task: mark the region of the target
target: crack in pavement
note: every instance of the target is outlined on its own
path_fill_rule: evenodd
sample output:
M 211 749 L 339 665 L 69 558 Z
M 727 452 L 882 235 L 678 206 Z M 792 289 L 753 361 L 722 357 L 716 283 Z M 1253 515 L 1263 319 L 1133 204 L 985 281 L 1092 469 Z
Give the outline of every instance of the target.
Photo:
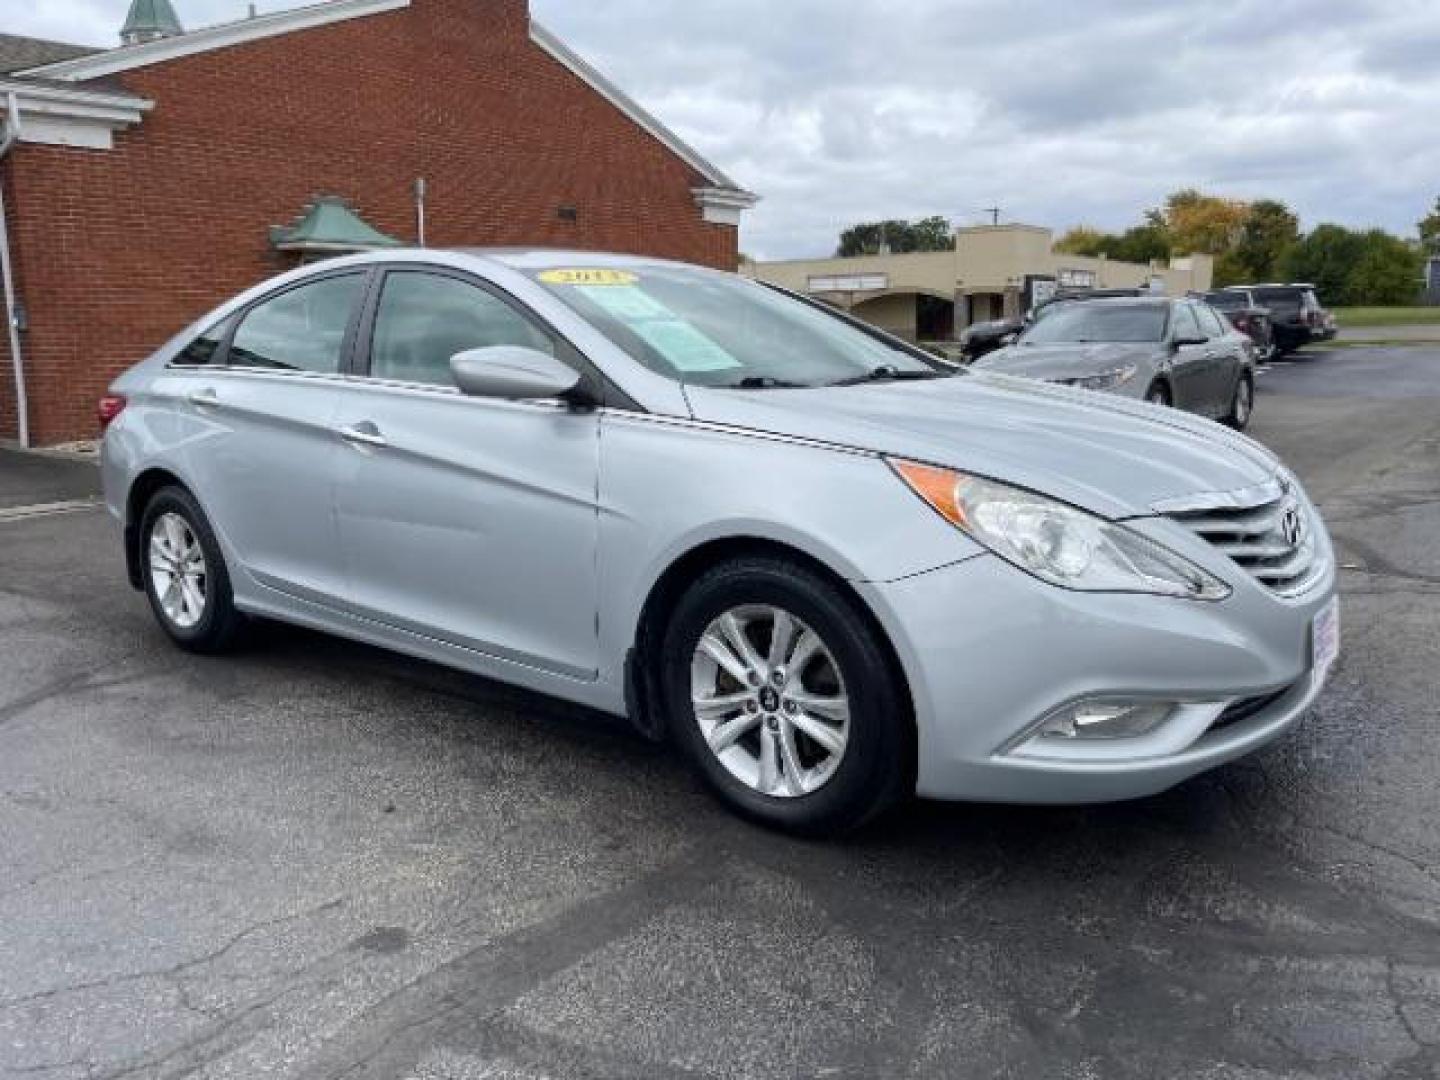
M 104 989 L 150 979 L 175 979 L 189 971 L 219 959 L 249 937 L 275 927 L 309 918 L 322 912 L 335 909 L 344 903 L 344 898 L 335 898 L 298 913 L 278 917 L 255 924 L 237 933 L 219 947 L 201 956 L 164 968 L 115 974 L 109 977 L 56 987 L 26 995 L 0 1000 L 0 1013 L 24 1006 L 94 989 Z
M 599 898 L 575 904 L 540 924 L 527 927 L 464 954 L 400 988 L 350 1022 L 321 1052 L 306 1062 L 300 1074 L 307 1077 L 368 1077 L 389 1079 L 412 1067 L 452 1030 L 498 1014 L 536 986 L 639 927 L 669 907 L 700 894 L 721 879 L 725 856 L 712 849 L 692 847 L 678 858 Z

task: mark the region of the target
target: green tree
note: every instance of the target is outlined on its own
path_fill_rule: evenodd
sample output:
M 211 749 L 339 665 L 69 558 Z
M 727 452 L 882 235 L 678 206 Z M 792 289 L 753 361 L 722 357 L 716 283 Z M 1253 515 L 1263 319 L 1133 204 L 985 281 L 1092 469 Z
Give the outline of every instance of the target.
M 1152 261 L 1167 261 L 1171 255 L 1171 243 L 1168 231 L 1162 222 L 1147 221 L 1146 224 L 1132 227 L 1119 236 L 1108 252 L 1111 257 L 1123 261 L 1148 264 Z
M 1101 254 L 1108 254 L 1110 248 L 1118 242 L 1115 236 L 1091 227 L 1082 225 L 1070 229 L 1052 245 L 1055 251 L 1082 256 L 1095 257 Z
M 1346 304 L 1380 306 L 1413 303 L 1420 289 L 1421 253 L 1415 246 L 1380 229 L 1371 229 L 1360 236 L 1359 255 L 1352 267 L 1346 283 L 1345 300 Z
M 911 223 L 899 219 L 856 224 L 841 233 L 836 255 L 843 257 L 878 254 L 886 245 L 892 253 L 903 253 L 950 250 L 953 246 L 953 232 L 949 221 L 942 216 L 932 216 Z
M 913 251 L 923 252 L 951 250 L 954 246 L 954 231 L 950 221 L 943 216 L 935 215 L 910 223 L 910 237 Z
M 1243 279 L 1253 282 L 1275 280 L 1284 255 L 1300 238 L 1298 217 L 1283 203 L 1275 200 L 1263 199 L 1252 203 L 1241 227 L 1238 241 L 1234 248 L 1235 261 Z
M 1349 277 L 1364 249 L 1364 240 L 1360 234 L 1336 224 L 1325 223 L 1318 226 L 1287 251 L 1281 262 L 1281 277 L 1287 280 L 1314 283 L 1321 302 L 1328 305 L 1339 305 L 1347 302 Z
M 1440 256 L 1440 197 L 1437 197 L 1433 211 L 1418 223 L 1420 241 L 1425 253 L 1429 255 Z
M 1226 251 L 1215 256 L 1212 284 L 1213 288 L 1222 288 L 1229 285 L 1252 283 L 1256 280 L 1235 251 Z

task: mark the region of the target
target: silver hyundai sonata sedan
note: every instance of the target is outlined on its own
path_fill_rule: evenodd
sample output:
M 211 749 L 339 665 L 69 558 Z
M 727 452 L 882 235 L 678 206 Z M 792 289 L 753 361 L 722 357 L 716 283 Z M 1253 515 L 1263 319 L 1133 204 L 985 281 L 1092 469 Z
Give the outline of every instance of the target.
M 1289 728 L 1319 693 L 1340 647 L 1334 559 L 1324 525 L 1296 479 L 1261 445 L 1209 421 L 1147 404 L 1001 375 L 951 373 L 908 345 L 820 305 L 732 275 L 656 260 L 586 253 L 425 251 L 341 258 L 267 282 L 215 310 L 120 378 L 101 404 L 106 502 L 121 524 L 131 584 L 145 591 L 160 625 L 182 648 L 213 653 L 233 643 L 249 616 L 290 620 L 628 716 L 647 735 L 674 739 L 712 789 L 742 814 L 790 830 L 822 834 L 855 826 L 908 793 L 951 799 L 1073 804 L 1145 796 L 1255 749 Z

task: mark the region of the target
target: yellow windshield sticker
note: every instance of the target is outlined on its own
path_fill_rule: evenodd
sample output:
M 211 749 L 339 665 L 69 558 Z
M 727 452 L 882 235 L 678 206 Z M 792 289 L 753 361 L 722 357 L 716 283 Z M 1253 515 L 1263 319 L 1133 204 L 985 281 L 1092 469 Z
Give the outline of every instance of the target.
M 628 272 L 602 268 L 567 268 L 547 270 L 538 275 L 538 279 L 545 284 L 573 286 L 608 287 L 635 285 L 640 279 L 638 275 Z

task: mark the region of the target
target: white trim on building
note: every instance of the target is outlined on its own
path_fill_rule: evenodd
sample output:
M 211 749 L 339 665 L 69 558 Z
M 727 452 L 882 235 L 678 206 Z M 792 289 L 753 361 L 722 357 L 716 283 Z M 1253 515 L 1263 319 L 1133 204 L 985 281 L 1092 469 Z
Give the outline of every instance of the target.
M 531 20 L 531 40 L 601 95 L 644 130 L 658 140 L 715 186 L 708 188 L 696 188 L 697 203 L 705 213 L 705 220 L 725 224 L 739 224 L 739 211 L 755 205 L 759 197 L 743 190 L 720 169 L 697 152 L 605 76 L 540 24 Z M 718 220 L 733 211 L 733 220 Z M 722 206 L 722 196 L 729 201 Z
M 114 133 L 139 123 L 154 104 L 149 100 L 122 93 L 103 92 L 60 85 L 39 83 L 26 79 L 8 79 L 0 76 L 0 95 L 15 98 L 19 121 L 17 134 L 20 142 L 98 149 L 111 149 Z
M 153 64 L 348 20 L 409 8 L 411 0 L 328 0 L 322 3 L 257 16 L 62 61 L 16 73 L 25 76 L 70 81 L 90 80 Z

